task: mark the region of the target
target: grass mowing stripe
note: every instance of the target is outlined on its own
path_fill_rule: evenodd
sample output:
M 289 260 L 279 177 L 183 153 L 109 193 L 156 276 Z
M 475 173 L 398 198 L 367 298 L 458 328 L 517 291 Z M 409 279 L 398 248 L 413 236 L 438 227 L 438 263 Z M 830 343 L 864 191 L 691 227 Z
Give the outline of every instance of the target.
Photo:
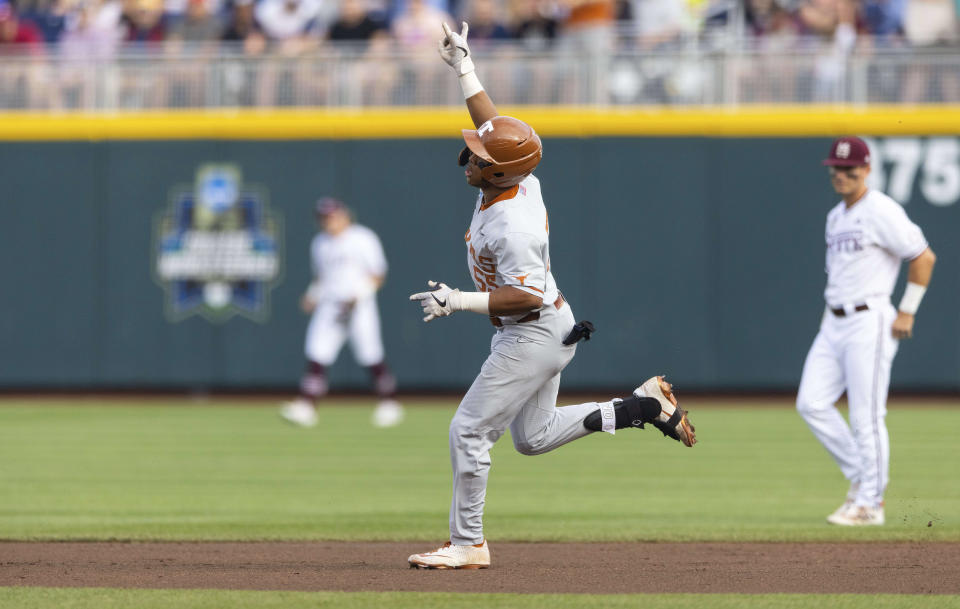
M 319 428 L 304 430 L 282 425 L 275 410 L 219 400 L 216 406 L 192 404 L 189 400 L 112 402 L 108 407 L 63 399 L 48 402 L 4 400 L 0 411 L 0 539 L 220 539 L 439 540 L 445 538 L 450 487 L 447 427 L 454 408 L 409 406 L 407 421 L 400 428 L 381 430 L 367 426 L 371 405 L 324 407 Z M 936 409 L 937 436 L 930 437 L 931 411 L 901 403 L 890 405 L 892 472 L 887 498 L 887 526 L 864 529 L 838 529 L 827 526 L 822 519 L 841 502 L 847 487 L 833 462 L 791 408 L 700 408 L 691 404 L 700 442 L 690 450 L 650 429 L 590 436 L 541 457 L 519 456 L 506 437 L 495 447 L 487 500 L 486 533 L 493 540 L 574 541 L 697 541 L 960 540 L 960 447 L 948 439 L 960 435 L 960 408 Z
M 642 607 L 646 609 L 700 609 L 705 606 L 717 609 L 797 609 L 811 607 L 829 607 L 833 609 L 941 609 L 960 608 L 960 596 L 881 595 L 800 595 L 796 594 L 762 595 L 707 595 L 685 594 L 652 595 L 562 595 L 470 594 L 400 592 L 390 593 L 356 592 L 282 592 L 203 590 L 156 590 L 49 588 L 0 588 L 0 608 L 23 609 L 126 609 L 133 607 L 140 609 L 209 609 L 216 608 L 243 609 L 252 608 L 315 609 L 319 608 L 356 609 L 366 608 L 419 609 L 430 607 L 445 607 L 551 609 L 614 609 Z

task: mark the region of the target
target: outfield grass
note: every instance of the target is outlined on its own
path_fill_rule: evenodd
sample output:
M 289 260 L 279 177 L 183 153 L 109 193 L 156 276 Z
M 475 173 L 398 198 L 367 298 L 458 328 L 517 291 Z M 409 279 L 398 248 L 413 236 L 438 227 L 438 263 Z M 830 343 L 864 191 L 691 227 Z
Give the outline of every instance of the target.
M 942 609 L 960 608 L 960 596 L 880 595 L 800 595 L 792 594 L 736 595 L 718 594 L 710 596 L 690 594 L 638 595 L 545 595 L 421 593 L 404 592 L 388 593 L 360 592 L 278 592 L 199 590 L 139 590 L 28 588 L 0 588 L 0 606 L 21 609 L 128 609 L 132 607 L 139 609 L 209 609 L 215 607 L 235 609 L 316 609 L 321 608 L 358 609 L 362 608 L 419 609 L 434 607 L 553 609 L 623 609 L 641 607 L 645 609 L 753 609 L 797 609 L 813 607 L 836 609 Z
M 409 405 L 407 421 L 399 428 L 378 431 L 367 424 L 373 403 L 324 408 L 319 428 L 304 430 L 282 424 L 274 408 L 252 407 L 252 402 L 112 401 L 8 399 L 0 402 L 0 539 L 212 539 L 445 540 L 450 479 L 446 429 L 454 407 Z M 888 420 L 893 450 L 891 483 L 887 497 L 887 526 L 858 529 L 830 528 L 822 519 L 842 501 L 847 483 L 792 408 L 746 408 L 706 406 L 689 400 L 700 443 L 690 450 L 652 430 L 593 435 L 544 456 L 526 457 L 515 452 L 507 436 L 495 448 L 487 502 L 486 533 L 493 540 L 585 541 L 618 540 L 960 540 L 960 408 L 932 408 L 894 402 Z

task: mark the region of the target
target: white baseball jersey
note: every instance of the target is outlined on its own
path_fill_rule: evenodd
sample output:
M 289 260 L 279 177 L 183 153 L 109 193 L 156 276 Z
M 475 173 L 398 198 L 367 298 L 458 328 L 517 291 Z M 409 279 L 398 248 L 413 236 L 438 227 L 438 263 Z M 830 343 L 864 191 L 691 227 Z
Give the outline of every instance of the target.
M 385 276 L 387 269 L 387 264 L 380 240 L 373 231 L 363 226 L 353 224 L 336 236 L 325 233 L 318 234 L 311 243 L 311 258 L 314 274 L 318 282 L 320 300 L 347 301 L 372 293 L 371 284 L 372 277 Z
M 843 200 L 828 213 L 826 227 L 826 271 L 828 278 L 824 294 L 827 304 L 832 308 L 864 302 L 868 299 L 880 297 L 889 299 L 894 288 L 902 260 L 916 258 L 927 248 L 928 244 L 920 228 L 910 220 L 902 207 L 887 195 L 875 190 L 870 190 L 849 210 Z
M 855 506 L 881 507 L 889 478 L 889 436 L 885 422 L 887 398 L 892 365 L 899 345 L 891 330 L 898 313 L 889 300 L 903 259 L 914 259 L 928 247 L 923 232 L 909 219 L 901 206 L 881 192 L 869 190 L 849 210 L 842 201 L 828 213 L 826 227 L 826 270 L 828 278 L 824 296 L 830 309 L 843 309 L 843 314 L 825 312 L 817 335 L 806 358 L 797 397 L 797 409 L 812 431 L 832 456 L 850 482 Z M 848 398 L 849 425 L 837 409 L 835 403 L 845 392 Z
M 543 298 L 543 306 L 549 306 L 557 299 L 559 292 L 550 270 L 548 217 L 542 197 L 539 180 L 531 174 L 521 182 L 489 203 L 484 204 L 482 192 L 478 198 L 469 231 L 465 234 L 468 268 L 478 291 L 489 292 L 501 286 L 510 286 Z M 526 313 L 512 316 L 500 316 L 501 322 L 509 324 L 524 316 Z

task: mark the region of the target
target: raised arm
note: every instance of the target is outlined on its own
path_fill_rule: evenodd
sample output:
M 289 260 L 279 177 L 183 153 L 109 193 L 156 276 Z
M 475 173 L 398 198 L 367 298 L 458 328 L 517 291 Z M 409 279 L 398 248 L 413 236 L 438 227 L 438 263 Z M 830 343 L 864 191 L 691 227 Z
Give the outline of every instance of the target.
M 473 60 L 467 43 L 468 27 L 467 22 L 462 22 L 462 28 L 460 33 L 452 31 L 446 23 L 442 24 L 443 35 L 438 44 L 438 50 L 442 59 L 455 70 L 458 77 L 472 121 L 477 128 L 487 121 L 498 115 L 497 109 L 483 87 L 476 75 Z

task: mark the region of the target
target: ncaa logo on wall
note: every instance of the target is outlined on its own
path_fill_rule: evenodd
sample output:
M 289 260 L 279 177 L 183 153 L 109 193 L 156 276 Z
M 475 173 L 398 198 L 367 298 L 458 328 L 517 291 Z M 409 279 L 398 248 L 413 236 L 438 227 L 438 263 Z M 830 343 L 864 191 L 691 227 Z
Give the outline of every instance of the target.
M 172 187 L 169 206 L 155 217 L 154 276 L 165 292 L 165 308 L 168 319 L 178 321 L 198 314 L 211 321 L 222 322 L 237 314 L 261 322 L 269 317 L 270 292 L 280 279 L 282 268 L 281 252 L 282 220 L 279 213 L 270 211 L 266 189 L 253 184 L 243 184 L 240 167 L 228 164 L 208 164 L 198 167 L 194 185 L 181 185 Z

